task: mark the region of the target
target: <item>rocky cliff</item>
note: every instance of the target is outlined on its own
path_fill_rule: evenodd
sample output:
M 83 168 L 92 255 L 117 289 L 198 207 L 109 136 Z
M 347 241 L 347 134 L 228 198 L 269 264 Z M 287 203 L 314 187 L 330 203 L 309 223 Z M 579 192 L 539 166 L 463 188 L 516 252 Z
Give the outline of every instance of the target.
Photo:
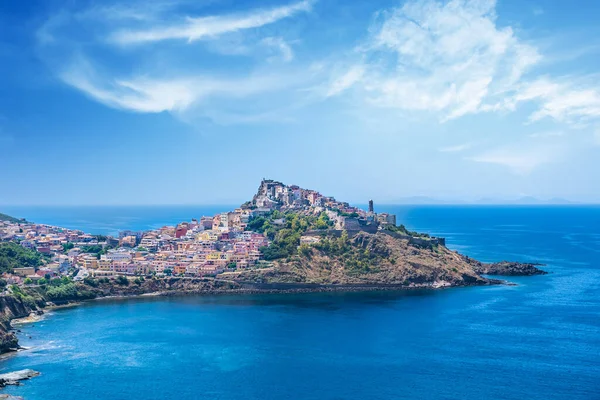
M 471 260 L 474 270 L 479 274 L 481 274 L 511 276 L 527 276 L 548 274 L 546 272 L 536 267 L 543 264 L 525 263 L 503 261 L 495 263 L 483 263 Z
M 20 299 L 14 296 L 8 295 L 0 295 L 0 353 L 4 353 L 8 351 L 18 349 L 18 343 L 16 335 L 10 331 L 11 328 L 10 321 L 15 318 L 20 318 L 28 316 L 33 310 Z
M 268 284 L 282 284 L 359 285 L 422 287 L 443 287 L 452 286 L 483 285 L 497 282 L 481 276 L 482 273 L 494 274 L 486 271 L 503 272 L 504 276 L 510 272 L 514 275 L 529 275 L 529 269 L 518 263 L 503 264 L 503 269 L 492 267 L 497 264 L 483 264 L 450 250 L 444 246 L 420 246 L 412 241 L 395 237 L 380 232 L 373 234 L 361 232 L 344 243 L 338 239 L 326 238 L 316 245 L 302 247 L 298 254 L 287 258 L 274 261 L 270 267 L 226 274 L 231 279 L 241 282 Z

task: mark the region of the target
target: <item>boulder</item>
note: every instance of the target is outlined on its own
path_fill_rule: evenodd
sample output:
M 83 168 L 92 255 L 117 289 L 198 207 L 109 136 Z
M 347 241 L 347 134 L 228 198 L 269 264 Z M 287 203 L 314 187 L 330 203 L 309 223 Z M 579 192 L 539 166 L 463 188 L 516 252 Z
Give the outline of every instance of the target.
M 3 387 L 7 385 L 19 385 L 21 380 L 26 380 L 40 375 L 40 372 L 29 369 L 25 369 L 23 370 L 15 371 L 3 374 L 0 374 L 0 387 Z

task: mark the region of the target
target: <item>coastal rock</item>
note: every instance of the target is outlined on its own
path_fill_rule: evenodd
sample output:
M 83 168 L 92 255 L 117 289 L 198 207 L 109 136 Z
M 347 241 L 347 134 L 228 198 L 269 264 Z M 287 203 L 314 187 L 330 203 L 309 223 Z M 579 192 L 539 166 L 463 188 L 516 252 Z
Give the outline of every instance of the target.
M 10 321 L 13 319 L 27 317 L 31 311 L 30 307 L 23 302 L 20 298 L 8 295 L 2 295 L 0 298 L 0 353 L 4 353 L 10 351 L 16 351 L 19 347 L 16 335 L 12 332 L 10 332 L 11 326 Z
M 40 375 L 39 371 L 35 371 L 30 369 L 26 369 L 3 374 L 0 374 L 0 387 L 3 387 L 7 385 L 19 385 L 21 380 L 26 380 Z
M 503 261 L 495 263 L 481 263 L 477 262 L 474 268 L 477 273 L 482 274 L 508 276 L 530 276 L 547 274 L 547 272 L 536 267 L 542 265 L 542 264 Z
M 23 397 L 19 396 L 15 396 L 7 394 L 0 394 L 0 400 L 24 400 Z

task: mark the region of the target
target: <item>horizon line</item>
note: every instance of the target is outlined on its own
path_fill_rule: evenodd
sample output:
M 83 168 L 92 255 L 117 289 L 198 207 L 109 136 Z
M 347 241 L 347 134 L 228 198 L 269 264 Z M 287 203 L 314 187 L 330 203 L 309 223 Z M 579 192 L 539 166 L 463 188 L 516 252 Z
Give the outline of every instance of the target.
M 450 206 L 454 205 L 493 206 L 542 206 L 546 205 L 565 206 L 600 206 L 600 202 L 567 201 L 561 202 L 546 202 L 542 200 L 535 202 L 520 202 L 516 201 L 510 202 L 488 202 L 466 201 L 449 201 L 432 199 L 432 202 L 378 202 L 377 205 L 392 206 Z M 48 207 L 54 207 L 58 208 L 65 207 L 198 207 L 196 206 L 207 207 L 211 206 L 218 207 L 233 206 L 237 208 L 244 203 L 225 203 L 161 203 L 145 204 L 141 203 L 107 204 L 0 204 L 0 212 L 3 207 L 11 208 Z M 362 205 L 368 205 L 368 202 L 348 202 L 349 204 Z

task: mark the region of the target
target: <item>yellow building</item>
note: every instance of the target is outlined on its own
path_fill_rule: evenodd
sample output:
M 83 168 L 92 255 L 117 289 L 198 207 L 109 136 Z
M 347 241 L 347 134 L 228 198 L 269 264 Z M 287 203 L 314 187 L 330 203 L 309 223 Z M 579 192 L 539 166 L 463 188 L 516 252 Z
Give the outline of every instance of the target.
M 97 265 L 98 269 L 105 271 L 112 271 L 112 260 L 104 259 L 100 259 L 102 260 L 98 260 Z
M 97 269 L 98 267 L 98 260 L 95 258 L 85 258 L 81 261 L 83 261 L 83 267 L 87 269 Z

